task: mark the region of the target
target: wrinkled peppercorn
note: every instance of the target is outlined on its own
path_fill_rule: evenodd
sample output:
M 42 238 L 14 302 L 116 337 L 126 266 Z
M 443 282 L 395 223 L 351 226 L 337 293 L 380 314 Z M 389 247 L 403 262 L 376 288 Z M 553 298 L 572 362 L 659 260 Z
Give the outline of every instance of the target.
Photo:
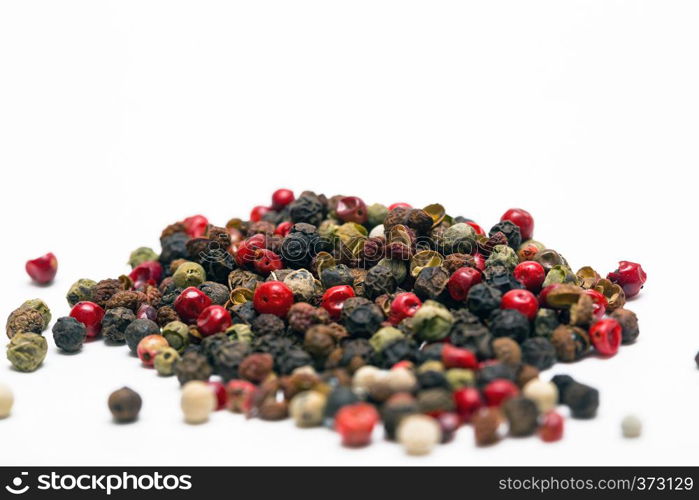
M 491 333 L 495 337 L 508 337 L 513 339 L 520 343 L 524 342 L 529 337 L 530 327 L 528 319 L 523 314 L 516 310 L 512 309 L 499 310 L 494 312 L 490 319 L 489 325 Z
M 80 279 L 71 286 L 66 296 L 68 303 L 71 308 L 79 302 L 86 301 L 92 301 L 92 290 L 96 283 L 95 281 L 88 279 Z
M 523 362 L 534 366 L 541 371 L 549 368 L 555 364 L 556 358 L 556 349 L 550 341 L 543 337 L 534 337 L 524 341 L 521 345 L 522 359 Z
M 502 406 L 502 410 L 509 423 L 509 433 L 513 436 L 519 437 L 532 435 L 536 431 L 539 412 L 535 402 L 525 397 L 513 397 L 506 400 Z
M 125 332 L 127 328 L 132 322 L 136 320 L 136 316 L 132 310 L 122 307 L 117 307 L 106 311 L 102 321 L 102 333 L 107 341 L 114 343 L 123 343 L 125 340 Z
M 154 334 L 160 334 L 160 328 L 155 322 L 145 319 L 136 319 L 129 324 L 124 331 L 124 338 L 131 352 L 135 353 L 140 340 L 149 335 Z
M 212 370 L 205 356 L 196 352 L 187 352 L 174 364 L 174 372 L 178 379 L 180 385 L 184 385 L 188 382 L 194 380 L 207 381 L 211 375 Z
M 7 347 L 7 358 L 16 370 L 24 372 L 30 372 L 36 370 L 42 363 L 46 356 L 48 348 L 47 343 L 45 338 L 39 334 L 33 333 L 17 333 L 11 339 Z
M 471 287 L 467 296 L 467 305 L 469 310 L 481 318 L 486 318 L 490 316 L 491 312 L 499 308 L 502 296 L 501 292 L 495 288 L 484 283 L 480 283 Z
M 552 333 L 551 342 L 555 349 L 558 361 L 570 362 L 579 359 L 589 351 L 590 347 L 590 340 L 586 331 L 580 328 L 567 325 L 561 325 Z
M 44 324 L 45 324 L 44 316 L 37 310 L 26 307 L 20 307 L 11 313 L 7 320 L 6 329 L 7 336 L 11 339 L 15 335 L 19 333 L 32 333 L 41 334 L 45 328 Z
M 595 388 L 577 382 L 573 382 L 566 385 L 562 393 L 561 401 L 571 409 L 571 413 L 573 417 L 582 419 L 593 418 L 596 414 L 597 409 L 599 405 L 599 393 Z
M 625 344 L 629 344 L 635 342 L 639 335 L 638 319 L 635 313 L 626 309 L 617 309 L 610 314 L 611 318 L 616 320 L 621 325 L 622 331 L 622 342 Z
M 54 341 L 57 347 L 66 352 L 76 352 L 80 350 L 87 337 L 87 333 L 85 325 L 71 317 L 63 317 L 58 319 L 52 330 Z
M 520 247 L 522 240 L 521 233 L 519 227 L 510 221 L 504 220 L 494 225 L 489 232 L 489 236 L 493 236 L 495 233 L 500 232 L 504 234 L 507 239 L 509 246 L 514 249 L 518 249 Z

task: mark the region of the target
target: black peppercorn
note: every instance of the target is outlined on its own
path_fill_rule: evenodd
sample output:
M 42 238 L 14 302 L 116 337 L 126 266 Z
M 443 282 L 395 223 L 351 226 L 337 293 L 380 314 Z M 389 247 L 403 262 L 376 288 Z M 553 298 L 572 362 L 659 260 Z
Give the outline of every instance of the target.
M 256 335 L 261 336 L 270 334 L 275 335 L 281 335 L 284 333 L 285 327 L 284 321 L 275 315 L 269 314 L 261 314 L 254 319 L 251 324 L 252 331 Z
M 107 341 L 114 343 L 123 343 L 125 339 L 125 332 L 127 327 L 137 318 L 132 310 L 122 307 L 118 307 L 116 308 L 107 310 L 102 321 L 102 333 Z
M 444 373 L 436 370 L 427 370 L 417 374 L 417 380 L 420 390 L 425 390 L 439 388 L 446 389 L 450 388 L 449 382 Z
M 555 364 L 556 360 L 556 352 L 555 348 L 550 341 L 543 337 L 534 337 L 526 340 L 521 344 L 522 358 L 523 362 L 534 366 L 541 371 L 549 368 Z
M 279 372 L 280 375 L 288 375 L 298 368 L 310 365 L 313 363 L 312 357 L 305 350 L 298 348 L 293 348 L 278 356 L 275 359 L 275 370 Z
M 127 387 L 123 388 L 113 392 L 109 397 L 108 402 L 108 406 L 115 420 L 120 423 L 134 422 L 137 419 L 142 405 L 142 401 L 139 394 Z
M 519 227 L 510 221 L 505 220 L 494 225 L 488 235 L 492 237 L 496 232 L 502 232 L 506 236 L 509 246 L 516 250 L 520 247 L 522 241 Z
M 160 327 L 153 321 L 146 319 L 136 319 L 129 324 L 124 331 L 124 338 L 131 352 L 135 353 L 139 342 L 145 337 L 152 334 L 160 334 Z
M 57 347 L 67 352 L 76 352 L 80 350 L 87 337 L 87 332 L 84 324 L 71 317 L 63 317 L 58 319 L 52 329 L 54 341 Z
M 171 262 L 177 259 L 185 259 L 189 258 L 189 253 L 187 249 L 186 244 L 189 238 L 185 233 L 179 232 L 163 237 L 160 240 L 162 249 L 159 259 L 164 268 L 167 268 Z
M 317 248 L 318 236 L 310 238 L 302 233 L 290 233 L 283 239 L 281 247 L 280 254 L 285 264 L 292 269 L 296 269 L 309 268 L 311 264 Z
M 354 283 L 354 277 L 348 267 L 343 264 L 339 264 L 339 265 L 324 269 L 320 274 L 320 279 L 322 284 L 325 289 L 337 286 L 345 285 L 352 286 Z
M 571 376 L 567 375 L 556 375 L 550 380 L 557 388 L 559 394 L 562 399 L 562 396 L 569 385 L 575 382 L 575 381 Z
M 122 283 L 116 279 L 106 279 L 98 282 L 92 288 L 92 301 L 104 308 L 106 307 L 106 303 L 112 296 L 121 291 L 123 291 Z
M 464 309 L 460 309 L 453 312 L 454 319 L 454 323 L 450 332 L 450 342 L 455 346 L 469 349 L 475 353 L 480 360 L 493 358 L 493 353 L 491 344 L 493 337 L 487 327 L 481 323 L 480 319 L 468 310 Z
M 396 433 L 398 426 L 403 418 L 409 415 L 416 414 L 420 412 L 416 399 L 411 395 L 407 393 L 397 393 L 389 398 L 383 405 L 381 409 L 381 416 L 383 421 L 386 438 L 392 441 L 396 439 Z
M 251 351 L 249 345 L 243 342 L 237 341 L 218 344 L 212 352 L 212 365 L 217 374 L 221 376 L 224 381 L 238 378 L 238 370 L 241 363 L 248 355 Z
M 376 353 L 374 360 L 378 366 L 388 369 L 398 362 L 406 360 L 412 362 L 416 361 L 418 351 L 418 347 L 413 340 L 406 338 L 402 338 L 394 341 L 385 346 L 380 352 Z
M 364 283 L 365 296 L 372 300 L 381 295 L 393 293 L 396 289 L 397 285 L 395 278 L 391 269 L 387 266 L 377 265 L 368 270 Z
M 516 367 L 499 362 L 493 362 L 485 365 L 477 372 L 476 382 L 479 387 L 483 388 L 491 382 L 497 379 L 505 379 L 514 382 L 516 379 L 518 367 Z
M 421 390 L 417 395 L 417 402 L 420 413 L 434 414 L 435 413 L 449 412 L 454 410 L 454 402 L 450 388 L 433 388 L 431 389 Z
M 367 338 L 374 334 L 379 327 L 384 319 L 384 315 L 379 307 L 372 303 L 367 304 L 362 304 L 355 307 L 345 316 L 343 310 L 344 321 L 344 325 L 351 336 L 362 337 Z
M 229 298 L 230 291 L 226 285 L 211 281 L 206 281 L 197 287 L 203 292 L 212 300 L 212 304 L 219 305 L 225 305 Z M 225 276 L 228 277 L 229 273 Z M 207 276 L 209 275 L 207 271 Z
M 322 221 L 324 217 L 325 207 L 317 197 L 310 194 L 301 196 L 294 201 L 289 205 L 289 214 L 291 221 L 295 223 L 304 222 L 318 226 Z
M 233 342 L 224 332 L 220 332 L 213 335 L 208 336 L 202 339 L 200 346 L 201 347 L 200 352 L 206 357 L 208 362 L 213 369 L 213 373 L 217 373 L 215 363 L 215 352 L 221 345 Z
M 503 413 L 509 423 L 509 433 L 513 436 L 520 437 L 532 435 L 537 430 L 539 412 L 535 402 L 524 397 L 517 396 L 507 399 L 502 406 Z
M 242 323 L 250 325 L 257 315 L 254 305 L 252 301 L 249 301 L 242 304 L 236 305 L 231 308 L 231 314 L 233 324 Z
M 173 370 L 177 377 L 181 386 L 190 381 L 195 380 L 207 381 L 211 375 L 212 371 L 211 367 L 208 362 L 206 356 L 197 352 L 192 351 L 185 352 L 175 364 Z
M 502 296 L 501 292 L 495 288 L 484 283 L 480 283 L 471 287 L 467 295 L 467 305 L 469 310 L 481 318 L 487 318 L 494 310 L 499 309 Z
M 414 283 L 414 293 L 424 300 L 438 300 L 443 294 L 450 276 L 448 272 L 443 267 L 427 267 L 421 270 Z
M 529 337 L 530 329 L 529 321 L 526 316 L 514 309 L 504 309 L 502 310 L 494 311 L 489 322 L 489 327 L 491 332 L 494 337 L 509 337 L 521 343 Z
M 551 338 L 553 332 L 560 324 L 556 310 L 551 309 L 541 308 L 537 313 L 534 322 L 534 335 L 542 337 Z
M 336 414 L 342 407 L 359 402 L 359 398 L 349 387 L 343 386 L 338 386 L 331 391 L 327 398 L 324 416 L 327 424 L 331 424 Z
M 514 289 L 523 289 L 524 287 L 519 281 L 515 279 L 513 275 L 506 267 L 497 265 L 486 268 L 487 269 L 483 273 L 488 284 L 498 290 L 503 294 Z
M 593 418 L 596 414 L 597 409 L 599 405 L 599 394 L 598 390 L 584 384 L 576 382 L 572 382 L 565 387 L 561 401 L 570 408 L 572 417 L 582 419 Z

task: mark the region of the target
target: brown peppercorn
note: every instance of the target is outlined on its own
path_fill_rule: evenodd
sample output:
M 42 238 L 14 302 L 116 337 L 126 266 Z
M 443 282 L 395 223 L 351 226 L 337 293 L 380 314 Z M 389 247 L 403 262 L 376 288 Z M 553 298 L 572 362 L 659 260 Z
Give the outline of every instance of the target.
M 594 307 L 592 299 L 588 294 L 581 294 L 579 297 L 577 302 L 570 307 L 570 324 L 576 326 L 586 327 L 590 325 L 594 318 Z
M 405 225 L 413 229 L 417 234 L 424 235 L 428 234 L 431 230 L 434 222 L 432 218 L 428 213 L 421 209 L 413 209 L 408 211 L 407 216 L 405 219 Z
M 307 371 L 298 371 L 290 375 L 281 378 L 280 383 L 284 396 L 287 400 L 291 400 L 296 395 L 305 391 L 311 390 L 317 386 L 322 381 L 316 373 Z
M 132 422 L 137 419 L 142 405 L 142 401 L 140 395 L 126 386 L 111 393 L 108 399 L 108 406 L 116 422 L 123 423 Z
M 259 405 L 257 415 L 260 419 L 268 421 L 277 421 L 286 419 L 288 416 L 288 403 L 286 400 L 278 401 L 273 398 L 267 398 Z
M 163 306 L 158 309 L 156 321 L 158 325 L 162 327 L 174 321 L 180 321 L 180 318 L 176 311 L 170 306 Z
M 611 318 L 616 320 L 622 326 L 622 343 L 627 344 L 633 343 L 639 335 L 638 319 L 635 313 L 627 309 L 620 308 L 614 311 L 610 314 Z
M 147 285 L 144 291 L 146 302 L 150 305 L 154 307 L 159 307 L 162 299 L 162 294 L 157 287 L 151 285 Z
M 449 273 L 442 267 L 426 267 L 420 272 L 415 281 L 414 286 L 414 292 L 423 300 L 438 300 L 445 290 L 448 281 L 450 277 Z
M 445 258 L 441 266 L 451 275 L 458 269 L 462 267 L 475 267 L 475 261 L 472 255 L 465 254 L 461 253 L 454 253 L 445 257 Z
M 110 297 L 106 302 L 105 309 L 110 309 L 119 307 L 123 307 L 131 310 L 136 313 L 142 304 L 147 302 L 147 297 L 143 292 L 133 291 L 119 291 Z
M 404 225 L 407 221 L 408 215 L 411 209 L 403 207 L 398 207 L 388 212 L 385 218 L 383 223 L 385 232 L 387 234 L 395 227 L 399 225 Z
M 485 446 L 493 444 L 499 441 L 500 437 L 498 431 L 503 419 L 501 414 L 498 409 L 485 407 L 479 410 L 472 418 L 472 422 L 474 430 L 475 441 L 478 446 Z
M 240 377 L 256 384 L 263 382 L 272 372 L 274 364 L 274 359 L 269 353 L 254 353 L 245 358 L 240 365 L 238 370 Z
M 269 236 L 273 235 L 275 229 L 275 225 L 270 222 L 261 220 L 261 221 L 251 223 L 248 229 L 247 235 L 248 237 L 252 236 L 256 234 L 263 234 Z
M 228 276 L 228 285 L 231 290 L 234 290 L 238 288 L 245 288 L 253 291 L 259 283 L 265 282 L 263 277 L 252 272 L 241 269 L 234 269 Z
M 556 350 L 556 354 L 559 361 L 570 362 L 579 359 L 587 353 L 590 347 L 590 342 L 589 337 L 586 331 L 579 327 L 567 325 L 561 325 L 552 333 L 551 342 Z
M 540 372 L 539 369 L 532 365 L 527 364 L 523 364 L 519 366 L 516 375 L 515 382 L 521 390 L 528 382 L 539 377 Z
M 381 415 L 384 427 L 386 438 L 392 441 L 396 439 L 396 431 L 402 419 L 407 416 L 419 413 L 420 411 L 416 400 L 410 393 L 396 393 L 389 398 L 381 407 Z
M 331 321 L 328 312 L 324 309 L 315 307 L 308 303 L 300 302 L 294 304 L 288 311 L 287 318 L 290 329 L 296 333 L 303 334 L 312 326 L 318 324 L 327 324 Z
M 212 370 L 205 356 L 193 351 L 191 351 L 184 354 L 174 365 L 174 371 L 181 385 L 193 380 L 207 381 L 211 375 Z
M 18 333 L 32 333 L 41 334 L 45 328 L 44 316 L 38 310 L 26 307 L 20 307 L 12 312 L 8 318 L 6 326 L 6 333 L 9 339 Z
M 426 413 L 450 411 L 454 411 L 454 401 L 450 390 L 439 388 L 434 388 L 420 391 L 417 396 L 417 403 L 421 413 Z
M 326 359 L 334 349 L 336 345 L 336 341 L 331 328 L 326 325 L 315 325 L 307 330 L 304 339 L 304 349 L 316 359 Z
M 107 301 L 114 295 L 119 292 L 124 290 L 122 283 L 117 279 L 106 279 L 98 282 L 92 289 L 92 301 L 104 308 L 106 308 Z
M 496 358 L 503 363 L 513 366 L 519 365 L 522 355 L 520 345 L 514 340 L 508 337 L 501 337 L 493 340 L 492 345 L 493 352 Z
M 176 222 L 178 223 L 171 224 L 164 228 L 160 236 L 161 240 L 176 233 L 186 233 L 186 228 L 184 222 Z
M 491 236 L 486 240 L 482 242 L 479 241 L 478 246 L 479 251 L 486 259 L 492 253 L 496 246 L 503 245 L 508 245 L 508 241 L 506 235 L 500 231 L 497 231 Z
M 513 436 L 520 437 L 532 435 L 536 431 L 539 412 L 536 403 L 528 398 L 516 396 L 506 400 L 502 406 L 502 410 L 509 423 L 509 433 Z

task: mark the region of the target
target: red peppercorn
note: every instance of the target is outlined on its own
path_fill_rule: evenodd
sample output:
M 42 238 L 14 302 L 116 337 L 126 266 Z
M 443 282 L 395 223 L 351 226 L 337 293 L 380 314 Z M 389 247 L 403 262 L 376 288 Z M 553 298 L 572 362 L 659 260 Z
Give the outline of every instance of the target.
M 146 261 L 135 267 L 129 275 L 130 279 L 132 280 L 134 289 L 143 289 L 146 285 L 157 286 L 160 282 L 162 277 L 163 271 L 162 265 L 156 261 Z
M 275 235 L 278 235 L 284 237 L 288 234 L 291 229 L 293 225 L 291 221 L 285 221 L 278 224 L 274 232 Z
M 174 308 L 182 320 L 189 323 L 193 322 L 198 318 L 202 311 L 211 305 L 211 301 L 210 297 L 196 287 L 189 287 L 184 290 L 181 293 L 174 302 Z
M 216 400 L 217 405 L 216 408 L 217 411 L 226 408 L 228 403 L 228 395 L 225 387 L 222 382 L 216 381 L 208 381 L 207 383 L 214 393 Z
M 261 249 L 256 252 L 254 263 L 255 270 L 261 275 L 266 276 L 272 272 L 283 268 L 284 266 L 281 257 L 273 251 L 266 249 Z
M 368 219 L 368 215 L 367 208 L 363 200 L 355 196 L 348 196 L 340 199 L 337 204 L 336 213 L 339 219 L 345 222 L 355 222 L 359 224 L 364 224 Z
M 602 355 L 607 356 L 611 356 L 617 353 L 620 346 L 622 338 L 621 331 L 621 325 L 614 319 L 609 318 L 598 321 L 591 326 L 589 332 L 590 340 L 597 351 Z
M 539 302 L 534 294 L 528 290 L 518 289 L 514 289 L 505 293 L 502 297 L 500 305 L 501 309 L 513 309 L 518 311 L 531 320 L 535 319 L 539 306 Z
M 218 305 L 211 305 L 203 310 L 198 317 L 197 322 L 197 328 L 203 337 L 212 335 L 219 332 L 223 332 L 231 326 L 232 322 L 231 316 L 229 312 L 225 307 Z
M 458 413 L 464 423 L 469 422 L 476 411 L 484 405 L 480 392 L 475 387 L 464 387 L 453 392 L 453 398 L 457 413 Z
M 147 319 L 153 321 L 157 321 L 157 309 L 149 304 L 143 303 L 138 309 L 136 313 L 136 319 Z
M 263 217 L 267 213 L 272 209 L 270 207 L 262 206 L 256 206 L 251 210 L 250 217 L 250 221 L 255 222 L 259 222 Z
M 104 309 L 95 303 L 87 301 L 83 301 L 76 304 L 72 309 L 70 313 L 71 318 L 72 317 L 86 326 L 87 337 L 92 338 L 97 337 L 101 331 L 102 325 L 102 320 L 105 314 Z
M 337 413 L 334 421 L 335 430 L 341 435 L 343 445 L 353 447 L 365 446 L 370 443 L 373 430 L 380 418 L 378 413 L 373 405 L 366 403 L 356 403 L 342 407 Z
M 354 289 L 348 285 L 340 285 L 328 288 L 322 296 L 321 305 L 330 315 L 332 319 L 338 319 L 341 314 L 344 302 L 347 299 L 355 296 Z
M 484 271 L 486 267 L 486 259 L 482 254 L 478 253 L 474 253 L 473 255 L 475 264 L 477 269 L 480 271 Z
M 252 383 L 246 380 L 239 379 L 235 379 L 229 381 L 226 385 L 227 398 L 228 404 L 231 410 L 240 413 L 247 413 L 251 411 L 253 403 L 253 396 L 256 390 L 256 386 Z
M 595 320 L 601 320 L 605 313 L 608 306 L 608 302 L 605 296 L 601 293 L 595 290 L 591 289 L 586 289 L 585 293 L 590 296 L 593 302 L 593 312 Z
M 530 213 L 525 210 L 516 208 L 513 208 L 506 211 L 500 219 L 502 221 L 508 220 L 518 226 L 520 230 L 522 241 L 528 240 L 532 238 L 534 229 L 534 220 Z
M 392 365 L 391 370 L 404 369 L 412 370 L 414 367 L 414 363 L 408 360 L 402 360 Z
M 396 295 L 394 299 L 391 303 L 389 314 L 389 320 L 391 324 L 395 325 L 407 317 L 412 317 L 422 305 L 422 301 L 413 292 L 404 292 Z
M 238 266 L 243 267 L 253 265 L 257 255 L 257 251 L 264 248 L 266 244 L 266 239 L 264 234 L 256 234 L 248 238 L 239 244 L 235 257 L 236 262 Z
M 278 211 L 282 209 L 288 205 L 295 200 L 295 197 L 293 191 L 288 189 L 277 189 L 272 195 L 272 208 Z
M 270 281 L 258 285 L 254 292 L 253 301 L 254 306 L 258 313 L 263 314 L 273 314 L 284 318 L 294 302 L 294 296 L 292 290 L 286 285 L 279 281 Z
M 466 221 L 465 223 L 470 226 L 475 230 L 477 235 L 484 235 L 486 234 L 482 227 L 476 223 L 472 221 Z
M 519 391 L 518 387 L 512 382 L 506 379 L 496 379 L 487 384 L 484 389 L 483 392 L 484 397 L 488 406 L 494 407 L 498 407 L 507 399 L 518 395 Z
M 564 418 L 554 410 L 543 415 L 540 428 L 539 429 L 539 435 L 543 442 L 554 442 L 559 440 L 563 437 L 564 423 Z
M 58 264 L 57 260 L 54 254 L 49 252 L 49 253 L 35 259 L 27 261 L 25 267 L 26 271 L 34 282 L 38 284 L 45 285 L 53 281 L 57 272 Z
M 387 207 L 389 211 L 393 210 L 396 208 L 407 208 L 409 209 L 414 208 L 410 204 L 403 202 L 397 202 L 392 204 Z
M 183 220 L 183 225 L 184 223 L 186 233 L 192 238 L 198 238 L 203 236 L 206 234 L 208 226 L 208 220 L 205 216 L 201 215 L 194 215 Z
M 515 268 L 513 272 L 514 277 L 524 286 L 530 291 L 538 294 L 545 279 L 546 272 L 542 265 L 535 261 L 525 261 L 518 264 Z
M 169 345 L 167 341 L 162 335 L 157 334 L 153 334 L 145 337 L 140 340 L 137 347 L 137 354 L 143 365 L 147 367 L 153 367 L 155 356 L 162 350 L 168 347 Z
M 443 412 L 435 418 L 440 427 L 442 437 L 441 442 L 443 443 L 447 443 L 453 440 L 455 434 L 461 424 L 461 419 L 457 413 L 453 412 Z
M 447 283 L 447 288 L 451 298 L 457 301 L 461 301 L 465 300 L 469 291 L 472 286 L 481 282 L 482 280 L 482 275 L 480 271 L 471 267 L 460 267 L 452 274 Z
M 640 264 L 628 261 L 620 261 L 617 269 L 607 275 L 607 279 L 621 286 L 627 298 L 632 298 L 638 294 L 646 281 L 647 276 Z
M 447 369 L 454 368 L 459 368 L 475 370 L 478 368 L 478 361 L 476 356 L 470 349 L 456 347 L 446 342 L 442 349 L 442 362 Z

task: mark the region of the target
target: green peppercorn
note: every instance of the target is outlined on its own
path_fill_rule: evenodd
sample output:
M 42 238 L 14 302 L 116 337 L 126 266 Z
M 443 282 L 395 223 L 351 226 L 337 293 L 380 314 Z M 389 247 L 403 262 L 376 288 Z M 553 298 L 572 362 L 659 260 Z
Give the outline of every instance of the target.
M 505 267 L 508 271 L 512 272 L 519 262 L 519 258 L 515 252 L 510 246 L 504 245 L 496 245 L 493 249 L 490 255 L 486 261 L 486 267 L 501 266 Z
M 383 258 L 376 264 L 377 268 L 379 266 L 386 267 L 390 269 L 395 279 L 396 283 L 400 285 L 400 284 L 404 282 L 408 275 L 408 270 L 405 262 L 397 259 Z
M 240 341 L 249 344 L 253 341 L 254 335 L 250 326 L 246 324 L 239 323 L 231 326 L 225 332 L 229 339 L 233 341 Z
M 476 244 L 477 240 L 475 230 L 469 225 L 465 223 L 457 223 L 448 228 L 443 234 L 442 241 L 444 248 L 444 252 L 446 255 L 456 253 L 472 254 L 477 248 Z
M 44 360 L 46 356 L 48 348 L 46 340 L 43 336 L 35 333 L 17 333 L 11 339 L 7 347 L 7 357 L 17 371 L 30 372 L 36 370 Z
M 552 267 L 548 272 L 542 286 L 544 288 L 550 285 L 558 283 L 567 284 L 577 284 L 578 279 L 571 269 L 563 265 L 558 265 Z
M 140 395 L 128 387 L 124 387 L 111 393 L 108 399 L 108 406 L 116 422 L 121 423 L 127 423 L 135 421 L 138 417 L 142 404 Z
M 178 288 L 186 288 L 192 286 L 197 287 L 206 281 L 206 273 L 204 269 L 200 264 L 193 262 L 184 262 L 178 266 L 172 277 L 175 284 Z
M 159 351 L 154 359 L 154 366 L 158 374 L 162 376 L 170 376 L 174 374 L 174 365 L 180 358 L 179 352 L 171 347 L 169 347 Z
M 559 253 L 552 249 L 543 249 L 536 253 L 533 260 L 537 262 L 543 266 L 546 272 L 550 271 L 554 267 L 560 265 L 567 265 L 566 261 Z
M 170 323 L 169 323 L 163 327 L 162 334 L 165 338 L 170 346 L 175 349 L 178 353 L 182 353 L 189 344 L 189 327 L 185 324 L 179 321 L 175 321 Z
M 368 223 L 369 227 L 374 227 L 382 224 L 385 218 L 388 213 L 387 207 L 379 203 L 375 203 L 368 206 L 367 209 L 368 219 Z
M 24 302 L 20 308 L 26 308 L 33 309 L 37 311 L 42 315 L 44 322 L 43 330 L 47 329 L 51 321 L 52 316 L 49 308 L 47 304 L 42 300 L 37 298 L 38 299 L 31 299 Z
M 460 368 L 453 368 L 446 371 L 445 375 L 450 387 L 454 391 L 464 387 L 473 387 L 475 384 L 475 374 L 472 370 Z
M 394 327 L 383 327 L 376 331 L 376 332 L 369 340 L 370 345 L 378 352 L 382 352 L 383 348 L 397 340 L 405 338 L 403 332 Z
M 70 306 L 73 307 L 79 302 L 92 300 L 92 290 L 96 283 L 95 281 L 88 279 L 80 279 L 72 285 L 67 293 L 66 298 Z
M 152 261 L 157 261 L 159 256 L 154 250 L 148 247 L 140 247 L 135 250 L 131 252 L 128 262 L 132 269 L 145 262 Z
M 418 338 L 429 342 L 438 341 L 448 336 L 454 320 L 453 316 L 446 307 L 435 301 L 427 300 L 419 309 L 414 316 L 412 324 L 413 331 Z

